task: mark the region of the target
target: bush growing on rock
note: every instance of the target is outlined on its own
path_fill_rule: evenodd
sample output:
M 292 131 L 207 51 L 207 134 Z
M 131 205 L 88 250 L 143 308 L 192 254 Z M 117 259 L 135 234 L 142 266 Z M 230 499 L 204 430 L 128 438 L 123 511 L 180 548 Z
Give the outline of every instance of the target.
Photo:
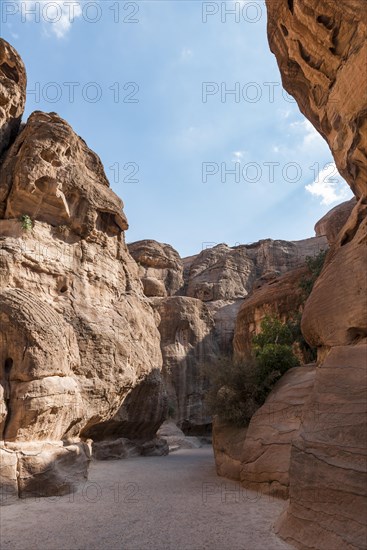
M 266 317 L 261 324 L 261 332 L 253 338 L 253 359 L 245 362 L 235 361 L 228 357 L 221 357 L 216 363 L 204 366 L 204 372 L 210 381 L 210 387 L 206 396 L 206 403 L 210 414 L 219 416 L 221 421 L 238 426 L 246 426 L 255 412 L 264 402 L 276 383 L 285 372 L 291 368 L 299 365 L 299 359 L 293 354 L 292 346 L 294 339 L 290 326 L 274 318 Z
M 310 274 L 309 276 L 303 278 L 300 283 L 300 288 L 304 291 L 305 295 L 305 300 L 310 295 L 314 285 L 321 272 L 323 268 L 327 252 L 327 250 L 321 250 L 317 255 L 313 257 L 309 256 L 306 259 L 306 264 L 309 270 Z

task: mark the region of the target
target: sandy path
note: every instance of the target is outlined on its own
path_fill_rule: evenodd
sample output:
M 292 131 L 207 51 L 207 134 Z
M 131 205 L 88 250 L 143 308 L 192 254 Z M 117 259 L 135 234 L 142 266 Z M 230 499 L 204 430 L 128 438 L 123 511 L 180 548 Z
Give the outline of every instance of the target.
M 43 499 L 29 499 L 1 509 L 1 526 L 0 544 L 1 550 L 146 550 L 278 550 L 291 548 L 272 533 L 272 524 L 282 510 L 284 503 L 252 492 L 247 492 L 236 483 L 216 477 L 211 447 L 196 450 L 181 450 L 166 457 L 138 458 L 126 460 L 92 463 L 88 482 L 80 488 L 76 494 L 62 497 Z

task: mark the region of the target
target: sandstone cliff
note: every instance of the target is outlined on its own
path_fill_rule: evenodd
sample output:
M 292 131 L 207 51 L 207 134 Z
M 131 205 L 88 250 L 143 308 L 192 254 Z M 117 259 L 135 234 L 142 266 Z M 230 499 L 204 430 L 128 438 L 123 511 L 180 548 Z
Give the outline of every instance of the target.
M 252 292 L 254 286 L 271 285 L 279 275 L 296 270 L 299 278 L 304 272 L 303 266 L 307 256 L 313 256 L 328 246 L 325 236 L 298 241 L 274 241 L 269 239 L 248 245 L 242 245 L 232 248 L 222 243 L 193 257 L 181 259 L 176 251 L 169 245 L 150 240 L 138 241 L 127 246 L 139 266 L 139 273 L 151 305 L 159 315 L 164 377 L 168 394 L 170 414 L 177 424 L 186 433 L 203 433 L 210 427 L 211 421 L 204 403 L 204 397 L 208 382 L 203 375 L 203 367 L 221 354 L 231 354 L 237 315 L 247 295 Z M 301 301 L 301 293 L 296 284 L 294 277 L 287 287 L 288 294 L 293 297 L 294 311 L 298 311 Z M 289 303 L 293 298 L 288 298 L 278 313 L 283 317 L 290 313 Z M 245 346 L 250 344 L 250 338 L 246 341 L 240 335 L 238 339 Z M 276 288 L 275 297 L 279 294 L 279 284 L 268 288 Z
M 161 374 L 162 364 L 159 333 L 154 313 L 144 296 L 137 265 L 125 246 L 124 231 L 127 227 L 122 201 L 111 191 L 100 160 L 57 114 L 33 113 L 18 135 L 14 136 L 24 102 L 24 90 L 19 89 L 17 109 L 11 108 L 17 94 L 3 96 L 1 127 L 2 146 L 7 148 L 12 137 L 13 142 L 3 156 L 0 168 L 0 260 L 1 267 L 0 310 L 0 420 L 2 457 L 6 457 L 9 477 L 3 484 L 24 497 L 41 478 L 47 494 L 63 490 L 59 475 L 69 473 L 70 484 L 86 474 L 89 452 L 82 441 L 121 437 L 142 441 L 152 439 L 165 416 L 167 403 Z M 15 51 L 1 40 L 2 74 L 11 79 L 19 71 L 18 86 L 25 85 L 25 76 L 21 71 L 23 66 Z M 22 485 L 22 474 L 14 475 L 21 470 L 25 455 L 29 450 L 33 461 L 30 472 L 37 471 L 38 481 L 28 472 Z M 51 463 L 56 475 L 44 483 Z M 57 468 L 59 454 L 64 461 L 62 468 Z M 82 454 L 86 458 L 81 463 L 78 457 Z M 62 452 L 69 456 L 65 462 Z
M 302 549 L 328 548 L 363 549 L 366 544 L 365 513 L 366 491 L 365 475 L 366 447 L 366 342 L 367 250 L 366 246 L 367 170 L 366 145 L 367 136 L 366 59 L 366 13 L 364 3 L 357 0 L 339 3 L 329 0 L 277 0 L 267 0 L 269 44 L 277 59 L 285 89 L 295 97 L 301 109 L 328 142 L 338 168 L 355 193 L 358 202 L 338 235 L 332 234 L 333 245 L 326 260 L 324 268 L 305 307 L 302 326 L 303 332 L 309 343 L 318 347 L 318 363 L 313 391 L 304 406 L 300 433 L 292 442 L 290 469 L 290 505 L 278 526 L 279 534 Z M 316 408 L 319 412 L 317 420 L 312 413 Z

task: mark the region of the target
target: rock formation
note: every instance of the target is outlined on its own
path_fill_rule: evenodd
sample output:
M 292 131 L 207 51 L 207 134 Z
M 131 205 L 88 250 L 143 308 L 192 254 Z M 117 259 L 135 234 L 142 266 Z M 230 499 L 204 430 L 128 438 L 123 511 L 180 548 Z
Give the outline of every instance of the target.
M 143 240 L 128 245 L 129 252 L 139 266 L 139 275 L 142 281 L 144 288 L 144 292 L 147 297 L 163 296 L 173 296 L 179 294 L 183 284 L 183 266 L 181 258 L 175 249 L 167 244 L 159 243 L 153 240 Z
M 307 267 L 300 267 L 270 281 L 263 284 L 257 288 L 245 299 L 237 316 L 233 346 L 235 356 L 239 359 L 244 359 L 251 354 L 253 336 L 259 333 L 261 329 L 261 322 L 267 316 L 279 318 L 282 322 L 292 321 L 296 321 L 298 316 L 302 314 L 305 297 L 304 291 L 301 286 L 302 280 L 307 277 L 308 273 Z M 301 350 L 295 350 L 302 363 L 307 363 L 307 357 L 302 355 Z
M 161 345 L 163 360 L 163 371 L 168 395 L 169 413 L 185 434 L 197 435 L 207 432 L 211 425 L 211 418 L 205 408 L 204 397 L 208 382 L 205 378 L 203 371 L 204 364 L 214 361 L 219 352 L 214 333 L 214 323 L 211 315 L 205 303 L 197 299 L 186 297 L 170 297 L 165 299 L 155 299 L 154 306 L 158 312 L 161 320 L 159 326 L 161 337 Z
M 266 239 L 249 245 L 241 245 L 231 248 L 224 244 L 217 245 L 213 248 L 204 250 L 196 257 L 190 258 L 190 262 L 186 262 L 185 285 L 186 295 L 203 300 L 211 311 L 214 318 L 220 348 L 223 353 L 231 353 L 237 315 L 245 299 L 254 287 L 260 285 L 304 264 L 307 256 L 314 256 L 321 250 L 327 248 L 326 238 L 322 236 L 318 238 L 312 238 L 299 241 L 286 241 Z
M 24 65 L 20 57 L 11 45 L 1 38 L 0 43 L 0 157 L 14 139 L 18 132 L 24 110 L 26 97 L 26 73 Z
M 89 437 L 95 441 L 122 437 L 139 441 L 145 454 L 145 442 L 153 439 L 166 414 L 167 403 L 161 374 L 162 360 L 156 317 L 143 294 L 137 265 L 127 250 L 123 233 L 127 226 L 122 201 L 111 191 L 100 160 L 57 114 L 33 113 L 18 135 L 14 137 L 15 115 L 21 113 L 24 97 L 19 93 L 19 110 L 14 110 L 10 104 L 16 97 L 3 95 L 2 116 L 3 140 L 15 139 L 3 156 L 0 171 L 0 261 L 1 277 L 0 300 L 0 423 L 1 453 L 6 459 L 4 487 L 14 487 L 14 468 L 18 471 L 17 494 L 21 497 L 31 493 L 40 480 L 47 494 L 59 494 L 61 477 L 69 473 L 69 484 L 60 490 L 65 490 L 86 474 L 89 458 L 86 441 Z M 1 40 L 2 72 L 8 76 L 20 73 L 19 83 L 25 82 L 25 75 L 21 72 L 22 64 L 14 50 Z
M 243 458 L 243 447 L 247 431 L 247 427 L 239 427 L 227 424 L 221 421 L 218 417 L 214 417 L 213 422 L 213 429 L 212 433 L 213 439 L 213 447 L 217 474 L 240 482 L 240 475 Z
M 150 303 L 160 317 L 159 326 L 163 359 L 163 369 L 171 416 L 186 434 L 203 433 L 210 427 L 211 421 L 203 401 L 208 381 L 203 378 L 203 366 L 220 354 L 232 353 L 232 343 L 237 315 L 244 299 L 254 286 L 260 286 L 272 281 L 277 276 L 304 264 L 306 256 L 313 256 L 327 247 L 326 237 L 321 237 L 292 242 L 267 239 L 251 245 L 242 245 L 232 248 L 222 243 L 195 256 L 182 259 L 171 246 L 147 240 L 129 244 L 129 250 L 139 266 L 139 274 L 144 286 L 145 294 L 150 297 Z M 300 289 L 292 287 L 294 277 L 286 289 L 293 298 L 295 312 L 299 309 Z M 286 313 L 290 298 L 283 305 L 282 315 Z M 279 295 L 279 285 L 275 294 Z
M 314 364 L 290 369 L 276 385 L 263 406 L 255 413 L 250 422 L 242 449 L 242 455 L 240 477 L 243 486 L 263 494 L 270 494 L 282 498 L 289 498 L 289 473 L 292 442 L 298 434 L 301 426 L 302 413 L 304 404 L 309 397 L 314 383 L 315 369 Z M 316 423 L 318 412 L 315 408 L 314 413 Z
M 366 194 L 367 168 L 367 128 L 365 87 L 367 79 L 367 48 L 366 35 L 367 17 L 364 3 L 359 0 L 349 0 L 345 2 L 336 2 L 332 0 L 267 0 L 268 22 L 268 35 L 271 51 L 275 54 L 281 74 L 284 88 L 295 97 L 301 111 L 327 141 L 333 154 L 338 170 L 350 185 L 358 200 Z
M 315 375 L 315 364 L 290 369 L 277 383 L 264 404 L 253 416 L 248 427 L 241 427 L 231 426 L 221 422 L 217 417 L 213 423 L 213 445 L 217 471 L 218 475 L 241 481 L 242 486 L 262 495 L 267 494 L 282 498 L 288 498 L 289 492 L 289 472 L 292 440 L 299 433 L 304 403 L 308 398 L 313 386 Z
M 339 233 L 347 221 L 350 216 L 352 211 L 356 204 L 356 199 L 354 198 L 349 201 L 344 202 L 330 210 L 327 214 L 316 223 L 315 228 L 315 232 L 317 236 L 326 236 L 327 239 L 330 246 L 335 243 Z
M 296 99 L 302 111 L 328 142 L 339 171 L 350 185 L 358 202 L 338 235 L 332 234 L 333 243 L 322 272 L 305 307 L 302 329 L 307 341 L 318 348 L 318 363 L 313 390 L 304 407 L 300 433 L 292 442 L 290 469 L 290 505 L 277 527 L 281 536 L 301 549 L 328 548 L 361 549 L 366 547 L 365 509 L 366 495 L 365 469 L 366 457 L 366 342 L 367 250 L 366 246 L 367 170 L 366 146 L 367 134 L 367 98 L 363 91 L 366 85 L 367 20 L 364 3 L 357 0 L 339 3 L 329 0 L 280 0 L 276 2 L 267 0 L 269 44 L 277 59 L 284 86 Z M 316 407 L 319 412 L 317 420 L 313 413 Z

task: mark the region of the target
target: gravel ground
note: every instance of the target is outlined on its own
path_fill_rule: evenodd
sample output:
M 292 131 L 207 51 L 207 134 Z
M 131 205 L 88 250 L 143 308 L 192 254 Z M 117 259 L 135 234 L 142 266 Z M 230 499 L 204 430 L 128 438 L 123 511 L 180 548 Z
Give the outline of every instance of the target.
M 92 463 L 88 482 L 81 486 L 75 494 L 61 497 L 23 500 L 11 506 L 2 507 L 0 511 L 0 550 L 194 550 L 284 550 L 293 548 L 273 535 L 272 525 L 283 509 L 284 502 L 244 490 L 239 484 L 216 476 L 212 449 L 208 446 L 201 449 L 178 451 L 166 457 L 152 457 Z

